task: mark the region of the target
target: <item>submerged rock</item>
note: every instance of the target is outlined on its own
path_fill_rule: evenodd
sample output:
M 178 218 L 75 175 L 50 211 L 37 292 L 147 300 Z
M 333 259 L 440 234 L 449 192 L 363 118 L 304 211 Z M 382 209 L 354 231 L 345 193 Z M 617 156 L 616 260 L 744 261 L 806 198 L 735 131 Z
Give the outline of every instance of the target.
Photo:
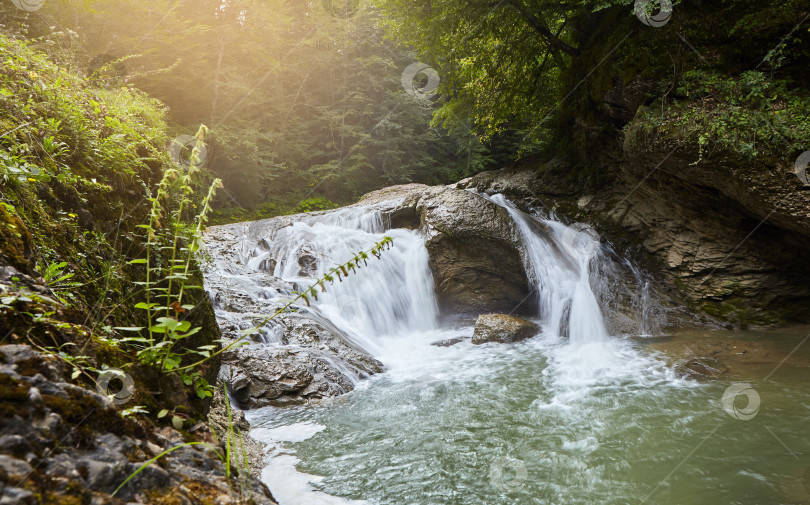
M 456 337 L 454 338 L 448 339 L 432 342 L 430 345 L 438 347 L 450 347 L 459 343 L 469 340 L 469 337 Z
M 502 314 L 488 314 L 479 316 L 476 322 L 472 339 L 472 343 L 477 345 L 488 342 L 511 343 L 527 339 L 536 335 L 541 331 L 540 326 L 530 321 L 514 316 Z
M 679 364 L 675 367 L 675 371 L 678 376 L 682 378 L 691 378 L 701 380 L 716 379 L 724 375 L 728 372 L 728 368 L 716 358 L 693 358 Z

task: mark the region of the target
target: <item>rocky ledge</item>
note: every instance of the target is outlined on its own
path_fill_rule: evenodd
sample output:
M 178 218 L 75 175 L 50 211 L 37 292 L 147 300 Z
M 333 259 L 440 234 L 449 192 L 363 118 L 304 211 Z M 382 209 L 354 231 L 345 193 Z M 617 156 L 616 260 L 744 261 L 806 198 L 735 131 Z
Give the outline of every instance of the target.
M 221 456 L 218 439 L 204 422 L 181 432 L 169 427 L 157 428 L 145 421 L 122 416 L 122 411 L 105 396 L 70 382 L 71 368 L 52 355 L 44 354 L 27 345 L 0 345 L 0 502 L 5 505 L 62 504 L 122 505 L 126 503 L 175 504 L 194 505 L 241 502 L 267 505 L 276 504 L 267 488 L 257 480 L 246 475 L 228 479 Z M 145 468 L 116 492 L 126 479 L 151 460 L 167 451 L 172 451 Z M 224 430 L 216 434 L 223 441 Z
M 457 186 L 483 192 L 502 193 L 523 208 L 535 208 L 554 213 L 564 219 L 591 223 L 606 241 L 652 274 L 670 297 L 694 311 L 733 326 L 750 327 L 810 322 L 810 265 L 807 260 L 810 243 L 810 191 L 799 181 L 788 162 L 770 166 L 726 154 L 700 157 L 696 148 L 659 138 L 647 140 L 630 125 L 624 145 L 601 166 L 604 187 L 585 190 L 569 176 L 578 170 L 558 160 L 484 173 L 461 182 Z

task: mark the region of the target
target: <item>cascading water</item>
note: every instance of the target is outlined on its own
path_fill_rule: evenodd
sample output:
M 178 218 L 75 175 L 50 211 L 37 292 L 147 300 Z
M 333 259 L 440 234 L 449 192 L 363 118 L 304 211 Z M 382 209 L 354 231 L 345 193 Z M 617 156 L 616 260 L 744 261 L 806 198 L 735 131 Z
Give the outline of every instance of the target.
M 274 230 L 248 261 L 248 266 L 255 269 L 271 269 L 274 276 L 305 285 L 328 272 L 330 268 L 349 260 L 358 252 L 369 249 L 386 235 L 393 239 L 393 246 L 379 258 L 371 257 L 359 271 L 343 281 L 328 285 L 315 304 L 325 316 L 369 350 L 379 351 L 381 336 L 406 334 L 411 332 L 433 330 L 437 324 L 437 309 L 424 241 L 417 232 L 402 229 L 384 230 L 382 214 L 374 208 L 361 207 L 342 210 L 312 219 L 305 220 Z
M 506 209 L 517 225 L 523 242 L 524 263 L 529 280 L 538 301 L 539 315 L 549 332 L 557 336 L 568 336 L 572 344 L 601 341 L 607 339 L 607 332 L 599 305 L 590 283 L 591 262 L 600 252 L 599 241 L 583 229 L 566 226 L 559 222 L 551 220 L 539 221 L 518 209 L 502 195 L 493 195 L 490 200 Z

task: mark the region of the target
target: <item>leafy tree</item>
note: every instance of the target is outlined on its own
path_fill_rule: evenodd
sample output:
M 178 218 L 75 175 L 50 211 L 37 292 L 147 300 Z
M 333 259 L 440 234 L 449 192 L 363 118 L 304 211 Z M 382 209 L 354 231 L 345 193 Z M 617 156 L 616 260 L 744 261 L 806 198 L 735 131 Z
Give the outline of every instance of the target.
M 384 39 L 375 9 L 364 8 L 349 16 L 334 16 L 321 2 L 224 0 L 50 0 L 34 15 L 18 15 L 21 24 L 49 51 L 69 66 L 83 69 L 101 81 L 124 82 L 144 90 L 168 105 L 173 135 L 192 134 L 201 122 L 210 126 L 205 164 L 208 170 L 224 180 L 225 190 L 220 192 L 218 205 L 252 208 L 270 200 L 278 202 L 271 212 L 294 211 L 301 200 L 316 196 L 343 203 L 382 186 L 406 182 L 448 183 L 491 166 L 486 147 L 476 139 L 474 126 L 450 133 L 429 124 L 437 102 L 407 94 L 400 81 L 404 69 L 416 60 L 408 50 Z

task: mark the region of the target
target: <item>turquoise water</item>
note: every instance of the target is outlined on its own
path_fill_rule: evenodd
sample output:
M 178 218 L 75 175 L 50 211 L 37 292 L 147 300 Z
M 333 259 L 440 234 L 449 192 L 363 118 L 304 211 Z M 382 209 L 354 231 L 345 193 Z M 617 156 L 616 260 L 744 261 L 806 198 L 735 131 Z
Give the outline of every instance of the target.
M 805 475 L 810 464 L 810 387 L 810 343 L 800 346 L 788 360 L 777 366 L 807 335 L 806 330 L 762 334 L 724 332 L 680 337 L 753 339 L 770 345 L 766 359 L 734 368 L 729 376 L 707 383 L 677 378 L 663 358 L 644 339 L 611 339 L 608 343 L 574 346 L 544 337 L 511 346 L 461 344 L 450 348 L 431 347 L 428 342 L 470 332 L 468 328 L 396 339 L 387 342 L 388 355 L 380 357 L 390 369 L 347 396 L 318 405 L 284 409 L 266 409 L 250 414 L 257 438 L 271 442 L 273 456 L 264 477 L 284 505 L 364 501 L 371 504 L 476 504 L 810 504 L 810 478 Z M 758 411 L 740 394 L 725 410 L 721 399 L 731 383 L 748 383 L 760 398 Z M 287 486 L 295 462 L 299 478 L 316 481 L 304 487 Z

